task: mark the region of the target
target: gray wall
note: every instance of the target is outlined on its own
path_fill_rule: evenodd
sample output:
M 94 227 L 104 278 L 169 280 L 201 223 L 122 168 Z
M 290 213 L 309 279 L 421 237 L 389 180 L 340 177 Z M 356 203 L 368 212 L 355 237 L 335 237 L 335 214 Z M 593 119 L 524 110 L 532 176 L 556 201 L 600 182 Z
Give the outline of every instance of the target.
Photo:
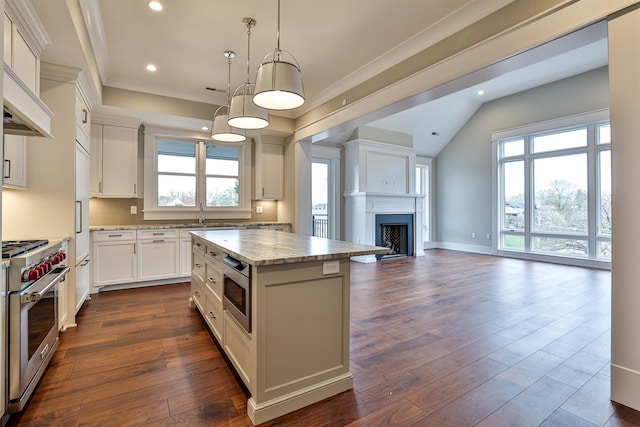
M 459 245 L 491 246 L 491 241 L 485 238 L 486 234 L 492 232 L 492 166 L 491 133 L 497 131 L 605 108 L 609 106 L 608 83 L 608 71 L 605 67 L 596 70 L 486 103 L 476 113 L 440 153 L 437 157 L 436 186 L 435 204 L 436 208 L 436 241 L 444 244 Z M 477 234 L 475 239 L 470 236 L 473 231 Z

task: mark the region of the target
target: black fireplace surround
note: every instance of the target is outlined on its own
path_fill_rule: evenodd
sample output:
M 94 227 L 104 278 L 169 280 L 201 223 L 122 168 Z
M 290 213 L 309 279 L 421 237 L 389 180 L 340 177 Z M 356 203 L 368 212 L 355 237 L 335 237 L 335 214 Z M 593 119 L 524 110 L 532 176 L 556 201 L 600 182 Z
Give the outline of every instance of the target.
M 390 247 L 390 253 L 386 255 L 375 255 L 378 260 L 382 259 L 414 255 L 414 237 L 413 214 L 375 214 L 375 246 Z M 393 237 L 388 237 L 390 232 Z M 388 236 L 383 238 L 384 234 Z

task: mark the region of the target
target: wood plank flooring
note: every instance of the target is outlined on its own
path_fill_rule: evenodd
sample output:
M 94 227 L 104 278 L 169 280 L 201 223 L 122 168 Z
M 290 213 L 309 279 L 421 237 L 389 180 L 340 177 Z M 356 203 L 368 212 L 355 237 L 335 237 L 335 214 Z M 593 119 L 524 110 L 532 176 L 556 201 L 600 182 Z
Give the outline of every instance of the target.
M 264 424 L 271 426 L 603 426 L 640 426 L 640 413 L 609 401 L 610 315 L 610 272 L 441 250 L 428 250 L 425 257 L 388 260 L 373 264 L 352 263 L 351 334 L 351 371 L 354 376 L 354 389 Z M 251 426 L 245 408 L 247 396 L 195 310 L 188 308 L 189 284 L 173 285 L 100 293 L 87 302 L 77 318 L 78 327 L 62 333 L 58 351 L 27 408 L 8 422 L 13 426 Z

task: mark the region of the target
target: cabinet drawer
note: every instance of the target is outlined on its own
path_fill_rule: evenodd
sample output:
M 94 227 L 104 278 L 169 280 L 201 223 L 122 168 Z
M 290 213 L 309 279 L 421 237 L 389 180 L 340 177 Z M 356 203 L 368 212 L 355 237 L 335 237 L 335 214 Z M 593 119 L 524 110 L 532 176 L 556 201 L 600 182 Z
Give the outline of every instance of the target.
M 198 280 L 192 280 L 192 297 L 195 304 L 200 311 L 200 312 L 204 314 L 206 307 L 206 297 L 205 292 L 203 288 Z
M 202 241 L 198 240 L 194 240 L 193 243 L 193 250 L 195 254 L 196 252 L 204 256 L 205 250 L 205 245 Z
M 222 300 L 222 273 L 221 268 L 210 262 L 206 262 L 206 279 L 205 283 L 208 288 L 212 291 L 216 298 L 220 301 Z
M 195 251 L 194 251 L 193 255 L 193 259 L 192 274 L 198 277 L 201 281 L 205 282 L 206 272 L 205 262 L 202 255 Z
M 206 245 L 206 252 L 205 256 L 208 261 L 212 262 L 217 265 L 221 268 L 222 264 L 222 259 L 224 255 L 218 248 L 210 245 Z
M 94 232 L 93 237 L 94 241 L 122 240 L 136 240 L 136 230 L 116 230 L 112 231 L 98 231 Z
M 219 299 L 208 291 L 204 293 L 206 293 L 206 309 L 203 315 L 207 323 L 218 340 L 221 344 L 223 342 L 222 338 L 223 328 L 223 313 L 222 302 L 218 300 Z
M 177 239 L 179 236 L 179 230 L 175 229 L 156 229 L 142 230 L 138 229 L 137 232 L 137 238 L 140 239 L 152 240 L 159 239 L 168 239 L 172 238 Z

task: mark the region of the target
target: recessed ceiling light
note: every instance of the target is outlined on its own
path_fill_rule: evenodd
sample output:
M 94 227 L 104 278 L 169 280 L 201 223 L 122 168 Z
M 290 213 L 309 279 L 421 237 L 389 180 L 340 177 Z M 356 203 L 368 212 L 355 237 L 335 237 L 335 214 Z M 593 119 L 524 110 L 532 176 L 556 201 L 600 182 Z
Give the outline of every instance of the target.
M 162 4 L 158 1 L 157 0 L 153 0 L 148 3 L 150 8 L 155 11 L 161 11 L 163 8 Z
M 480 90 L 476 93 L 480 96 L 481 96 L 485 94 L 484 90 Z
M 146 67 L 146 68 L 148 71 L 152 71 L 153 72 L 157 70 L 157 67 L 156 66 L 152 64 L 148 64 Z

